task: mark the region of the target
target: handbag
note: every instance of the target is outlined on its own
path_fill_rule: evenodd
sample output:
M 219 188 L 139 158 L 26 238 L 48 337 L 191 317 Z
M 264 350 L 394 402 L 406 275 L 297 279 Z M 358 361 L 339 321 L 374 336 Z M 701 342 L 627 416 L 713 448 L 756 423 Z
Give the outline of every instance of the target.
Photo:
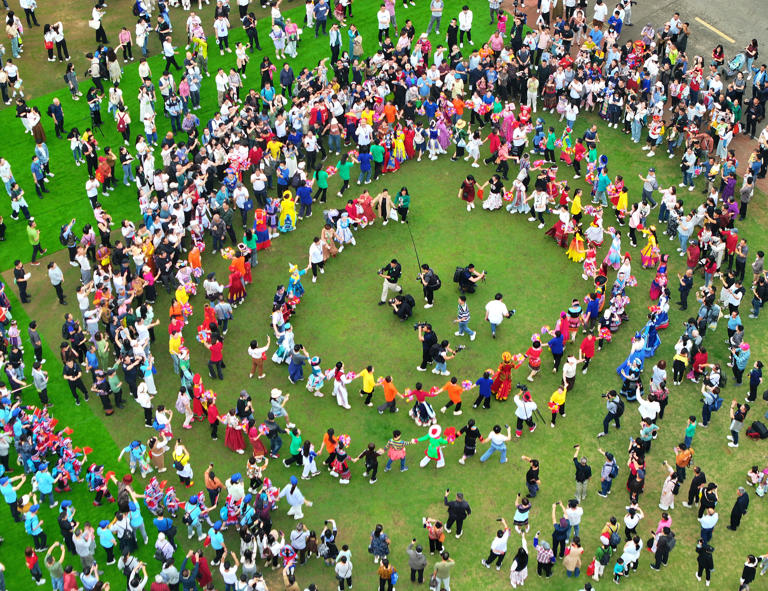
M 100 20 L 96 19 L 91 19 L 88 21 L 88 25 L 91 29 L 96 30 L 97 30 L 101 27 L 101 23 Z
M 393 207 L 391 207 L 387 217 L 391 220 L 396 221 L 398 221 L 398 215 L 397 210 Z
M 392 586 L 394 587 L 397 583 L 399 576 L 398 572 L 394 569 L 390 577 L 390 581 Z
M 433 575 L 430 579 L 429 583 L 429 587 L 430 591 L 439 591 L 438 583 L 437 578 Z

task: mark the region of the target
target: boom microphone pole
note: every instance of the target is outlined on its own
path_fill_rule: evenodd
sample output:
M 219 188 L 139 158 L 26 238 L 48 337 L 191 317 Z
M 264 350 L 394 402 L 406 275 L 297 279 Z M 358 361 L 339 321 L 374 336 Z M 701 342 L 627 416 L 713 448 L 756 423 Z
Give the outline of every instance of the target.
M 418 272 L 421 273 L 421 265 L 419 256 L 414 237 L 413 238 L 412 230 L 411 232 L 409 222 L 410 221 L 406 220 L 406 226 L 408 230 L 412 243 L 417 261 L 418 267 Z

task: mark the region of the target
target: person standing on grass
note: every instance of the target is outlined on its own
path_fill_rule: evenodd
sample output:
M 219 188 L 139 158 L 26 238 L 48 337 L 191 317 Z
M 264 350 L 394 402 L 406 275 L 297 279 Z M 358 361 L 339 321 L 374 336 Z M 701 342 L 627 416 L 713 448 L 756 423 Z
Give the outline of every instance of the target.
M 493 300 L 487 303 L 485 307 L 485 320 L 490 323 L 492 338 L 496 339 L 496 329 L 502 322 L 504 318 L 510 318 L 515 312 L 515 310 L 509 311 L 506 305 L 503 301 L 503 295 L 500 293 L 496 293 Z
M 496 536 L 491 543 L 491 547 L 488 558 L 481 560 L 481 564 L 487 568 L 490 569 L 494 561 L 496 562 L 496 571 L 500 570 L 507 550 L 509 536 L 511 531 L 503 517 L 499 519 L 504 529 L 497 530 Z
M 738 487 L 735 502 L 730 514 L 730 522 L 727 528 L 732 531 L 736 531 L 740 525 L 742 517 L 746 515 L 749 505 L 749 497 L 744 487 Z
M 706 586 L 710 586 L 710 581 L 711 573 L 714 569 L 713 557 L 712 555 L 714 548 L 702 539 L 699 539 L 696 546 L 697 560 L 697 570 L 695 574 L 696 577 L 699 582 L 701 581 L 701 575 L 704 574 L 706 581 Z
M 448 510 L 448 519 L 445 525 L 445 531 L 451 534 L 451 528 L 454 523 L 456 524 L 456 531 L 455 535 L 456 539 L 460 539 L 463 534 L 463 525 L 465 520 L 471 513 L 471 507 L 465 499 L 463 493 L 457 491 L 455 500 L 448 501 L 449 490 L 446 490 L 443 501 Z
M 251 370 L 249 374 L 249 378 L 253 378 L 254 375 L 257 375 L 258 379 L 262 379 L 267 376 L 264 372 L 264 361 L 266 357 L 266 353 L 269 348 L 271 340 L 268 334 L 266 346 L 262 347 L 258 347 L 258 341 L 254 339 L 250 343 L 248 350 L 248 353 L 251 358 Z
M 63 273 L 54 261 L 48 264 L 48 275 L 50 282 L 56 293 L 58 300 L 61 305 L 66 305 L 66 298 L 65 298 L 62 286 L 64 279 Z
M 576 492 L 575 497 L 577 501 L 582 502 L 586 500 L 588 483 L 592 475 L 592 468 L 587 464 L 587 459 L 584 455 L 579 459 L 577 459 L 581 450 L 580 444 L 578 444 L 574 447 L 576 448 L 572 459 L 575 467 Z
M 416 582 L 418 575 L 418 583 L 423 585 L 423 580 L 424 570 L 427 564 L 427 559 L 423 552 L 422 546 L 416 543 L 416 538 L 413 538 L 406 551 L 409 557 L 410 578 L 412 583 Z
M 497 451 L 500 453 L 500 463 L 503 464 L 507 462 L 507 449 L 506 442 L 511 441 L 511 427 L 506 425 L 507 435 L 502 434 L 502 427 L 499 425 L 495 425 L 489 434 L 485 439 L 491 443 L 488 449 L 480 458 L 480 462 L 483 463 L 488 460 L 493 453 Z
M 377 383 L 372 386 L 370 393 L 366 393 L 366 406 L 372 406 L 374 405 L 370 402 L 373 388 L 376 386 L 381 385 L 383 389 L 384 393 L 385 402 L 377 408 L 378 413 L 381 414 L 388 410 L 391 414 L 399 411 L 396 405 L 396 399 L 398 396 L 404 398 L 393 384 L 391 376 L 386 376 L 380 384 Z M 372 366 L 367 366 L 371 368 L 371 376 L 373 371 Z

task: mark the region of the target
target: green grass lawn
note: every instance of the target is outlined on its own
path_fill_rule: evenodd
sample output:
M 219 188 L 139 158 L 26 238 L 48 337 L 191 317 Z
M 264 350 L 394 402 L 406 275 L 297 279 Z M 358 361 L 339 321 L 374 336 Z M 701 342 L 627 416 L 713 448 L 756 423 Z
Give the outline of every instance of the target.
M 446 488 L 464 492 L 473 509 L 461 542 L 448 535 L 446 547 L 457 562 L 452 579 L 456 589 L 507 587 L 507 572 L 486 571 L 481 565 L 501 515 L 511 523 L 516 492 L 524 492 L 525 454 L 541 460 L 542 491 L 533 502 L 529 543 L 538 528 L 549 539 L 551 503 L 573 497 L 573 445 L 581 443 L 597 474 L 600 464 L 595 436 L 600 429 L 604 408 L 600 393 L 619 384 L 615 369 L 627 355 L 632 334 L 644 325 L 652 272 L 640 270 L 638 250 L 625 246 L 633 255 L 639 285 L 631 290 L 630 321 L 596 359 L 586 377 L 578 373 L 576 390 L 569 396 L 568 415 L 554 430 L 545 425 L 509 445 L 510 463 L 501 466 L 496 457 L 481 467 L 476 458 L 460 467 L 461 442 L 446 448 L 447 467 L 418 469 L 422 445 L 408 448 L 409 472 L 380 473 L 379 483 L 370 486 L 356 463 L 350 485 L 343 487 L 325 474 L 299 486 L 315 505 L 305 511 L 307 525 L 319 532 L 325 519 L 337 519 L 340 543 L 352 547 L 356 584 L 373 589 L 376 569 L 365 550 L 373 525 L 381 522 L 392 539 L 392 561 L 405 577 L 397 587 L 408 588 L 406 547 L 413 536 L 426 546 L 421 517 L 444 518 L 441 496 Z M 532 224 L 503 211 L 467 213 L 455 195 L 463 175 L 472 172 L 482 183 L 493 172 L 443 160 L 406 163 L 396 175 L 386 175 L 369 187 L 371 193 L 407 186 L 413 198 L 410 223 L 421 260 L 436 269 L 445 283 L 432 310 L 417 309 L 413 319 L 431 322 L 440 337 L 463 342 L 453 335 L 457 290 L 450 280 L 455 266 L 471 261 L 489 271 L 488 281 L 469 299 L 478 338 L 448 366 L 459 379 L 477 379 L 485 368 L 497 366 L 502 351 L 525 351 L 531 334 L 554 322 L 573 297 L 583 298 L 590 286 L 580 278 L 581 266 L 567 260 L 562 250 Z M 387 308 L 375 306 L 381 287 L 376 271 L 394 256 L 404 264 L 403 285 L 420 302 L 414 251 L 406 226 L 379 223 L 357 234 L 358 246 L 346 248 L 315 285 L 305 279 L 306 292 L 294 321 L 296 336 L 312 355 L 321 355 L 324 369 L 341 360 L 353 371 L 373 363 L 377 376 L 391 374 L 400 392 L 420 380 L 428 387 L 444 384 L 444 378 L 416 372 L 421 350 L 410 324 L 398 322 Z M 408 419 L 405 404 L 396 416 L 382 416 L 363 406 L 354 383 L 349 387 L 352 411 L 339 410 L 325 385 L 326 398 L 311 397 L 302 384 L 291 386 L 285 368 L 268 364 L 265 381 L 248 380 L 247 342 L 268 335 L 268 312 L 275 285 L 288 281 L 288 262 L 304 264 L 311 239 L 321 227 L 322 208 L 316 206 L 314 217 L 301 223 L 297 231 L 274 240 L 272 249 L 261 252 L 246 304 L 237 309 L 225 342 L 225 382 L 206 381 L 219 395 L 218 408 L 224 413 L 245 387 L 253 397 L 258 419 L 268 411 L 268 391 L 274 386 L 292 394 L 288 410 L 307 438 L 318 446 L 327 427 L 352 436 L 351 452 L 359 453 L 370 440 L 382 446 L 393 429 L 402 429 L 405 438 L 425 433 Z M 77 306 L 58 306 L 41 266 L 30 281 L 31 304 L 23 309 L 14 298 L 14 315 L 23 329 L 30 317 L 38 320 L 45 341 L 56 417 L 74 426 L 76 443 L 95 447 L 94 459 L 122 471 L 128 467 L 116 464 L 118 450 L 133 438 L 147 439 L 139 409 L 132 406 L 104 419 L 98 401 L 74 408 L 55 354 L 63 312 Z M 714 589 L 735 587 L 744 554 L 763 552 L 754 533 L 767 514 L 755 496 L 743 526 L 736 534 L 724 529 L 733 499 L 747 469 L 763 457 L 759 444 L 745 439 L 737 451 L 726 446 L 727 410 L 723 409 L 695 436 L 696 461 L 721 488 L 720 521 L 714 536 L 715 558 Z M 648 462 L 647 484 L 641 503 L 647 515 L 639 529 L 644 541 L 659 518 L 658 498 L 665 472 L 660 462 L 673 459 L 672 447 L 681 440 L 687 415 L 701 413 L 697 389 L 689 383 L 675 389 Z M 84 194 L 84 170 L 71 167 L 67 144 L 51 139 L 55 177 L 50 197 L 31 205 L 52 251 L 61 221 L 75 215 L 84 223 L 91 213 Z M 640 571 L 621 584 L 627 589 L 668 588 L 681 581 L 694 583 L 696 524 L 694 512 L 681 507 L 681 496 L 671 517 L 679 542 L 666 569 L 656 574 L 647 567 L 651 554 L 642 553 Z M 598 498 L 596 477 L 590 485 L 581 534 L 585 550 L 583 572 L 595 551 L 600 528 L 610 515 L 624 516 L 626 467 L 622 468 L 610 499 Z M 197 423 L 189 434 L 174 425 L 191 451 L 198 491 L 205 466 L 213 460 L 220 475 L 245 470 L 245 459 L 224 448 L 223 437 L 211 444 L 206 427 Z M 646 172 L 649 160 L 620 133 L 601 126 L 601 151 L 610 156 L 610 174 L 623 174 L 636 200 L 640 190 L 637 174 Z M 153 351 L 158 361 L 158 402 L 173 407 L 178 383 L 168 363 L 165 321 L 170 300 L 163 294 L 154 308 L 162 322 Z M 20 549 L 30 541 L 19 526 L 3 531 L 6 542 L 0 549 L 11 589 L 28 582 Z M 514 405 L 494 402 L 490 411 L 473 411 L 468 399 L 463 416 L 441 415 L 442 427 L 459 426 L 474 417 L 485 435 L 493 425 L 514 422 Z M 518 315 L 502 324 L 495 342 L 482 322 L 484 304 L 499 290 Z M 31 143 L 6 111 L 10 159 L 18 178 L 24 178 Z M 637 435 L 639 416 L 629 405 L 621 429 L 599 442 L 623 461 L 628 437 Z M 201 316 L 202 298 L 194 297 L 195 315 L 184 335 L 192 353 L 192 369 L 205 375 L 206 352 L 193 338 Z M 318 560 L 296 571 L 301 588 L 314 581 L 322 589 L 332 589 L 334 575 Z M 116 219 L 137 215 L 133 192 L 120 187 L 104 204 Z M 4 269 L 16 256 L 28 257 L 23 227 L 9 222 L 9 238 L 2 251 Z M 684 315 L 675 310 L 654 361 L 670 358 Z M 110 509 L 95 510 L 80 487 L 72 491 L 79 521 L 103 519 Z M 755 208 L 740 231 L 757 250 L 766 214 Z M 543 409 L 559 378 L 546 370 L 530 388 Z M 295 64 L 313 63 L 326 52 L 326 40 L 305 39 Z M 676 161 L 657 158 L 653 161 L 663 185 L 680 181 Z M 724 326 L 706 338 L 712 358 L 725 362 Z M 755 360 L 765 354 L 764 337 L 743 313 Z M 577 590 L 586 581 L 569 582 L 559 565 L 547 588 Z M 366 50 L 371 49 L 375 33 L 374 17 L 359 10 Z M 281 487 L 294 472 L 273 461 L 267 474 Z M 78 275 L 60 251 L 52 256 L 65 271 L 67 286 L 76 286 Z M 68 123 L 84 127 L 86 114 L 81 105 L 67 107 Z M 207 253 L 203 267 L 225 276 L 225 261 Z M 41 510 L 50 539 L 56 539 L 55 514 L 46 508 Z M 284 532 L 293 527 L 282 502 L 274 522 Z M 127 68 L 124 93 L 134 102 L 135 68 Z M 427 23 L 421 6 L 404 12 L 421 28 Z M 543 590 L 532 557 L 528 587 Z M 151 549 L 141 549 L 151 577 L 157 571 Z M 104 145 L 117 145 L 115 127 L 106 124 Z M 731 378 L 725 399 L 743 397 L 747 388 L 735 389 Z M 108 567 L 105 576 L 115 585 L 122 585 L 122 577 Z M 699 203 L 700 192 L 683 195 L 687 207 Z M 767 409 L 759 401 L 748 419 L 755 420 Z M 214 97 L 209 85 L 205 112 L 212 112 Z M 662 249 L 674 254 L 674 243 L 662 240 Z M 680 258 L 674 256 L 671 273 L 681 270 Z M 340 183 L 333 177 L 328 194 L 334 195 Z M 25 401 L 35 403 L 35 394 L 25 390 Z M 478 8 L 477 30 L 486 31 Z M 171 470 L 164 475 L 176 486 L 178 481 Z M 212 54 L 211 67 L 226 61 Z M 512 377 L 522 380 L 526 374 L 522 367 Z M 445 3 L 454 11 L 460 2 Z M 234 533 L 227 540 L 236 549 Z

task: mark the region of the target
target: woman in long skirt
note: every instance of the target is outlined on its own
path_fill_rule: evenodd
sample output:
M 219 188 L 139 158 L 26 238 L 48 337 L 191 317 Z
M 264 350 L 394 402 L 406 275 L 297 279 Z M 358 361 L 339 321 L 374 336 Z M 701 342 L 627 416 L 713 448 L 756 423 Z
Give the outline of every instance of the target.
M 491 390 L 498 401 L 504 401 L 508 398 L 511 388 L 512 354 L 506 351 L 502 353 L 502 361 L 498 368 L 492 384 Z
M 225 432 L 225 443 L 226 447 L 239 454 L 244 454 L 245 444 L 243 438 L 243 428 L 236 414 L 235 409 L 231 409 L 227 415 L 219 417 L 220 422 L 226 427 Z

